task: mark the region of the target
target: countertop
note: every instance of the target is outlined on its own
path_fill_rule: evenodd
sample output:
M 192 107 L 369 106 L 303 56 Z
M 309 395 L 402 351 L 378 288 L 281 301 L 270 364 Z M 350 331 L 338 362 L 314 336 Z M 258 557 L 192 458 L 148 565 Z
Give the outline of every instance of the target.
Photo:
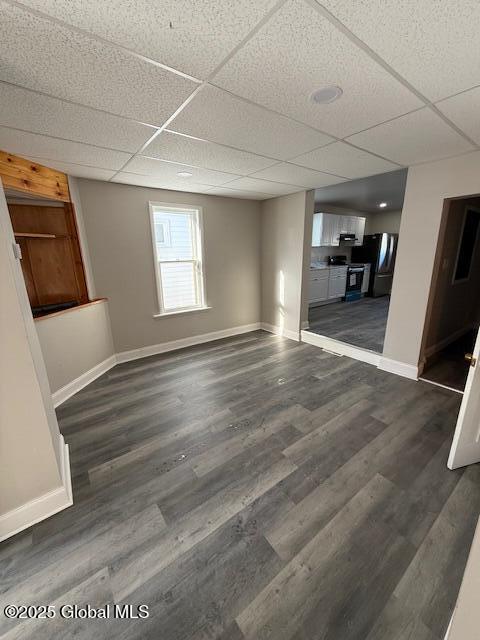
M 329 269 L 333 268 L 346 267 L 350 264 L 348 263 L 345 265 L 329 265 L 326 263 L 312 263 L 310 266 L 310 270 L 313 271 Z M 370 263 L 364 263 L 364 266 L 367 267 L 371 266 Z

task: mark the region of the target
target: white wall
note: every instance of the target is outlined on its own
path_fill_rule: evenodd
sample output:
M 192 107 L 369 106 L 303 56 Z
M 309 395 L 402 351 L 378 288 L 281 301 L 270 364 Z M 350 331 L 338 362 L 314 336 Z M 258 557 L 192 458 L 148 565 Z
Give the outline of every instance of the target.
M 114 345 L 116 353 L 217 331 L 258 323 L 260 319 L 260 203 L 253 201 L 186 193 L 82 179 L 78 181 L 78 185 L 97 294 L 108 298 Z M 207 303 L 211 309 L 161 318 L 153 318 L 158 309 L 148 205 L 149 201 L 203 206 L 205 272 Z
M 70 504 L 70 499 L 64 462 L 65 448 L 58 429 L 40 349 L 34 327 L 20 265 L 13 257 L 14 239 L 6 203 L 0 184 L 0 324 L 0 540 Z
M 480 151 L 462 156 L 409 168 L 405 197 L 401 220 L 399 243 L 384 349 L 384 356 L 414 366 L 419 363 L 426 316 L 444 203 L 446 198 L 476 195 L 480 193 Z
M 302 317 L 302 285 L 304 274 L 308 267 L 305 261 L 305 252 L 308 260 L 311 246 L 311 229 L 313 210 L 313 198 L 310 192 L 302 192 L 267 200 L 262 203 L 262 243 L 261 247 L 262 267 L 262 322 L 277 328 L 280 332 L 298 339 Z
M 103 300 L 96 303 L 63 312 L 58 315 L 46 316 L 36 319 L 35 324 L 44 358 L 51 390 L 54 393 L 114 355 L 113 342 L 107 301 Z
M 83 217 L 83 211 L 78 188 L 78 178 L 70 176 L 68 176 L 68 181 L 71 200 L 74 209 L 77 226 L 78 235 L 88 292 L 90 301 L 97 297 L 94 277 L 91 262 L 90 255 Z

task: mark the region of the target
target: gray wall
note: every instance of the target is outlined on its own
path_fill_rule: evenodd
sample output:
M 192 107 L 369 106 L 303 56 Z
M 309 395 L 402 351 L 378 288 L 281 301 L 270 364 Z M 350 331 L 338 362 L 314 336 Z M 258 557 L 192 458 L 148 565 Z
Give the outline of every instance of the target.
M 384 349 L 384 356 L 416 367 L 420 358 L 431 284 L 434 271 L 435 259 L 445 198 L 472 196 L 480 194 L 480 152 L 475 152 L 463 156 L 411 167 L 408 173 L 404 205 L 402 212 L 398 251 Z
M 304 277 L 304 247 L 307 247 L 307 257 L 311 244 L 311 220 L 306 219 L 307 209 L 311 209 L 309 219 L 313 213 L 313 199 L 305 191 L 264 201 L 262 207 L 262 321 L 298 339 L 302 315 L 302 281 Z
M 388 233 L 399 233 L 402 212 L 400 210 L 396 211 L 382 212 L 365 214 L 367 218 L 365 229 L 365 234 L 371 235 L 372 234 L 385 232 Z
M 102 301 L 97 303 L 69 311 L 60 315 L 46 316 L 35 321 L 37 331 L 46 366 L 51 392 L 55 392 L 113 355 L 114 352 L 107 301 Z
M 84 221 L 97 294 L 108 298 L 115 352 L 120 352 L 211 332 L 260 322 L 260 203 L 252 201 L 170 191 L 81 179 L 78 183 Z M 149 201 L 203 206 L 204 221 L 204 248 L 207 304 L 213 308 L 207 310 L 160 318 L 152 317 L 158 312 L 148 205 Z

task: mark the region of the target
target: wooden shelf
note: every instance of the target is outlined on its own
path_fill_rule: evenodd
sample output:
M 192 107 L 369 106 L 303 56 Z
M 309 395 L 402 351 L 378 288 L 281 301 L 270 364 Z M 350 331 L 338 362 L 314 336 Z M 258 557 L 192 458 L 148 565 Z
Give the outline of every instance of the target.
M 18 232 L 14 232 L 15 237 L 36 238 L 54 238 L 58 237 L 54 234 L 42 233 L 34 233 Z

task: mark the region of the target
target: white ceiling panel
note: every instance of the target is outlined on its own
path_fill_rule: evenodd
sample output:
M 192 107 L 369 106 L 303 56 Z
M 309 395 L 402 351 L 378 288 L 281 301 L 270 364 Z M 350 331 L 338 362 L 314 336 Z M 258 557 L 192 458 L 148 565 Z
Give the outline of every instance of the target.
M 30 160 L 43 164 L 51 168 L 62 172 L 74 177 L 95 179 L 105 181 L 107 181 L 115 175 L 115 171 L 75 164 L 48 160 L 48 162 L 39 158 L 30 157 Z
M 423 104 L 419 99 L 314 9 L 301 0 L 290 0 L 232 57 L 213 79 L 215 84 L 258 103 L 333 135 L 344 137 L 417 108 Z M 342 97 L 333 103 L 320 105 L 312 102 L 310 97 L 313 92 L 326 84 L 339 85 L 343 91 Z
M 348 140 L 354 144 L 373 152 L 386 157 L 400 164 L 409 165 L 434 160 L 467 152 L 474 148 L 464 138 L 457 133 L 429 108 L 425 108 L 352 136 Z
M 284 184 L 276 182 L 264 180 L 252 177 L 242 177 L 231 182 L 225 185 L 228 189 L 232 189 L 267 194 L 271 196 L 282 195 L 298 192 L 302 190 L 302 188 L 296 185 Z
M 23 156 L 41 158 L 61 162 L 68 162 L 106 169 L 120 169 L 132 155 L 122 152 L 83 144 L 31 133 L 0 127 L 0 149 L 5 151 Z
M 221 185 L 238 177 L 233 174 L 195 167 L 188 165 L 168 162 L 161 160 L 149 158 L 142 156 L 135 156 L 124 169 L 125 172 L 153 176 L 168 180 L 173 180 L 177 182 L 182 182 L 186 184 L 189 182 L 209 185 L 214 186 Z M 178 172 L 190 172 L 192 176 L 184 178 L 178 176 Z
M 332 142 L 332 138 L 308 127 L 255 105 L 251 104 L 215 87 L 205 86 L 170 124 L 169 129 L 281 160 L 288 158 Z
M 418 90 L 433 101 L 475 86 L 479 83 L 480 53 L 479 39 L 480 7 L 478 0 L 390 0 L 363 0 L 359 3 L 348 0 L 319 0 L 324 6 Z
M 464 132 L 477 143 L 480 144 L 480 87 L 476 88 L 446 99 L 446 100 L 439 102 L 436 106 L 453 122 Z
M 207 193 L 210 195 L 215 195 L 235 198 L 246 199 L 261 200 L 268 199 L 272 197 L 271 195 L 257 192 L 247 191 L 232 189 L 227 188 L 222 186 L 209 189 Z
M 337 142 L 332 144 L 296 157 L 291 160 L 293 163 L 321 171 L 325 171 L 353 179 L 377 174 L 392 171 L 398 168 L 398 165 L 351 146 L 342 142 Z
M 202 185 L 200 184 L 180 182 L 179 179 L 173 180 L 158 177 L 141 175 L 123 172 L 119 172 L 111 182 L 163 189 L 167 189 L 197 193 L 204 193 L 208 191 L 212 188 L 210 185 Z
M 180 162 L 209 169 L 224 171 L 241 175 L 251 173 L 275 164 L 276 160 L 271 159 L 227 147 L 203 140 L 165 131 L 155 138 L 141 154 L 175 162 Z
M 155 125 L 162 125 L 194 90 L 198 85 L 192 81 L 137 58 L 107 44 L 101 43 L 11 5 L 1 2 L 0 7 L 2 18 L 0 22 L 0 80 L 19 85 L 61 98 Z
M 158 1 L 144 0 L 61 0 L 22 0 L 22 4 L 32 7 L 49 15 L 123 46 L 183 72 L 203 79 L 216 68 L 219 64 L 255 26 L 275 4 L 277 0 L 201 0 L 164 0 Z
M 142 124 L 53 98 L 11 85 L 0 83 L 0 125 L 21 129 L 36 133 L 43 134 L 128 152 L 136 152 L 154 133 L 156 129 Z
M 259 178 L 276 182 L 298 185 L 299 187 L 312 188 L 322 187 L 344 182 L 345 178 L 335 176 L 320 172 L 307 168 L 288 163 L 280 163 L 271 167 L 255 173 L 251 177 Z

